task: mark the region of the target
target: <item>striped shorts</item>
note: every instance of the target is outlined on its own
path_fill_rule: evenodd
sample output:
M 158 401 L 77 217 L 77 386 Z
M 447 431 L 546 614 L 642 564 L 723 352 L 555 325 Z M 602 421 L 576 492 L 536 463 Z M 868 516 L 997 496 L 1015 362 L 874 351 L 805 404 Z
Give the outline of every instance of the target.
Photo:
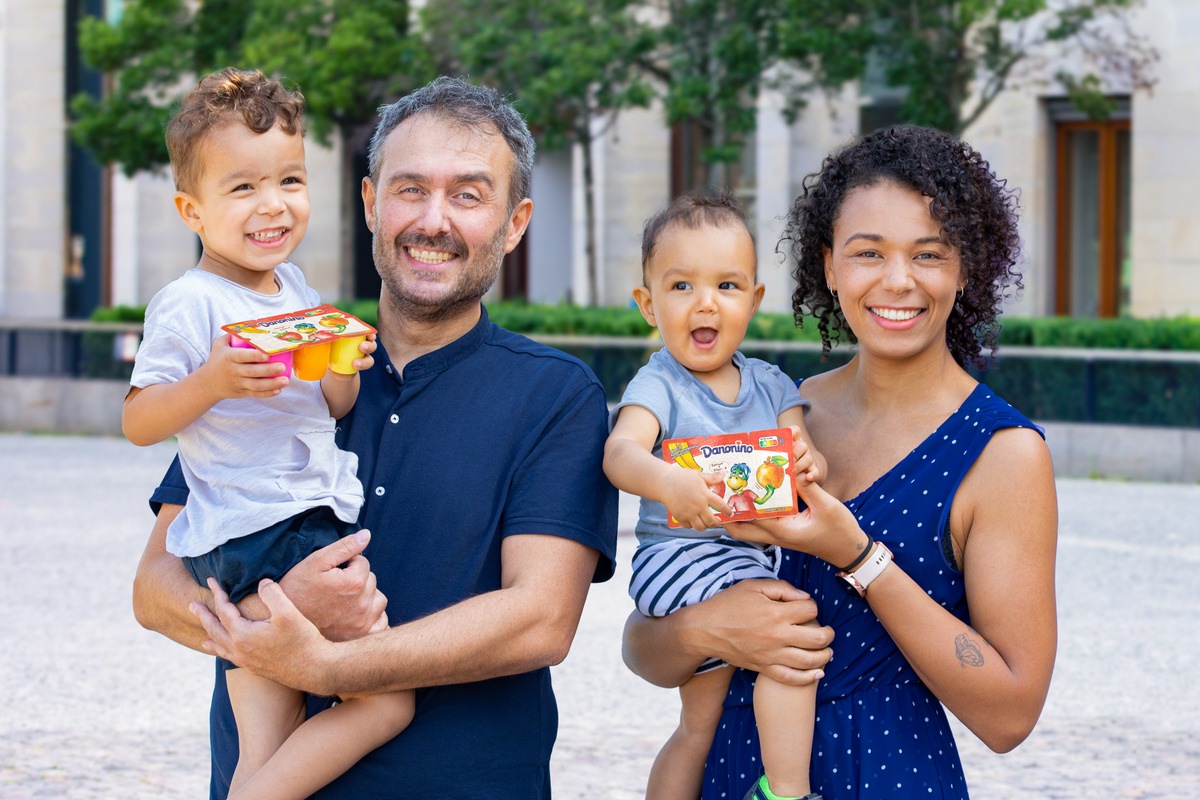
M 641 546 L 634 553 L 629 591 L 640 613 L 652 617 L 665 616 L 687 606 L 703 601 L 744 579 L 777 577 L 779 559 L 777 547 L 764 548 L 756 544 L 722 536 L 715 539 L 670 539 Z M 697 674 L 726 666 L 722 660 L 713 658 L 704 662 L 697 670 Z

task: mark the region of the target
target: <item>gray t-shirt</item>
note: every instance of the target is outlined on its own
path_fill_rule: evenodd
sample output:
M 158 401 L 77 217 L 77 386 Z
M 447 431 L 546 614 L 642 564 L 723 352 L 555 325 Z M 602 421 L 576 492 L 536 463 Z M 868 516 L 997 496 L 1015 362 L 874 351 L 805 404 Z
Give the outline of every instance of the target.
M 198 556 L 229 540 L 252 533 L 314 507 L 328 505 L 342 521 L 355 522 L 364 497 L 356 474 L 358 457 L 337 448 L 334 440 L 335 428 L 318 381 L 304 381 L 294 377 L 280 395 L 269 399 L 240 398 L 222 400 L 177 435 L 180 461 L 190 492 L 186 507 L 168 528 L 167 551 L 179 556 Z M 147 308 L 144 335 L 130 382 L 137 387 L 176 382 L 200 367 L 209 357 L 213 340 L 224 333 L 220 325 L 296 311 L 319 304 L 319 296 L 306 283 L 298 267 L 286 262 L 275 269 L 279 291 L 272 295 L 257 293 L 204 270 L 192 269 L 157 293 Z
M 655 415 L 661 428 L 652 455 L 661 459 L 661 444 L 664 439 L 711 435 L 776 428 L 781 412 L 796 406 L 807 406 L 792 380 L 775 365 L 736 352 L 732 361 L 740 370 L 741 384 L 736 402 L 730 404 L 719 399 L 711 389 L 700 381 L 663 348 L 655 352 L 629 383 L 620 403 L 610 413 L 610 431 L 615 422 L 620 409 L 628 405 L 642 406 Z M 724 528 L 711 528 L 705 531 L 668 527 L 666 508 L 662 503 L 641 498 L 636 533 L 641 545 L 672 538 L 714 539 L 724 533 Z

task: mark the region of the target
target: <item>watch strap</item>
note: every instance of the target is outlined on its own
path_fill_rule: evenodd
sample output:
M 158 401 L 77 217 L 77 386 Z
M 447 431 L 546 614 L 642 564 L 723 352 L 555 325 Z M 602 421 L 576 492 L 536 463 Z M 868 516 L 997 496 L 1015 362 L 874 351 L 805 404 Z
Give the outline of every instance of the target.
M 892 552 L 881 542 L 877 541 L 874 552 L 853 572 L 842 571 L 836 574 L 852 586 L 860 596 L 865 596 L 868 587 L 886 568 L 893 560 Z

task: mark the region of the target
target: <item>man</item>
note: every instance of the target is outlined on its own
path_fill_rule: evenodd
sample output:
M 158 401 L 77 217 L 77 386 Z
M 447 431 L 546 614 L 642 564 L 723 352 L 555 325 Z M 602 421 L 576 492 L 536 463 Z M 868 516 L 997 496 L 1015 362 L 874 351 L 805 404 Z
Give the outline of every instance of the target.
M 356 453 L 367 500 L 360 522 L 373 534 L 346 538 L 312 555 L 276 584 L 267 581 L 240 609 L 198 588 L 163 546 L 165 530 L 187 495 L 183 480 L 169 474 L 151 500 L 163 504 L 135 581 L 134 606 L 141 623 L 197 650 L 210 638 L 210 649 L 261 675 L 316 695 L 418 689 L 416 715 L 409 728 L 315 796 L 325 798 L 456 796 L 523 799 L 549 797 L 549 760 L 558 722 L 548 667 L 565 658 L 591 581 L 611 577 L 615 550 L 616 493 L 600 470 L 607 418 L 603 389 L 579 361 L 491 325 L 480 300 L 496 279 L 503 256 L 519 243 L 533 211 L 528 189 L 535 147 L 524 120 L 493 91 L 453 79 L 441 78 L 382 110 L 361 192 L 382 286 L 375 367 L 364 373 L 356 407 L 341 422 L 340 445 Z M 218 678 L 211 717 L 214 797 L 223 797 L 236 759 L 236 737 L 222 680 Z M 384 607 L 394 627 L 363 639 Z

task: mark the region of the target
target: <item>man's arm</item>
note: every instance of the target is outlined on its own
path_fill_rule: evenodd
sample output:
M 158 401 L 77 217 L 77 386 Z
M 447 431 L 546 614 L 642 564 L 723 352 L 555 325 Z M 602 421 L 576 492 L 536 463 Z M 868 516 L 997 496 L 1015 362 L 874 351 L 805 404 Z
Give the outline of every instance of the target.
M 190 602 L 207 602 L 210 592 L 196 584 L 180 559 L 166 551 L 166 538 L 169 525 L 181 513 L 183 505 L 162 504 L 150 536 L 137 568 L 133 586 L 133 608 L 136 620 L 145 628 L 160 633 L 178 643 L 200 651 L 205 638 L 203 630 L 188 611 Z
M 383 615 L 387 600 L 376 589 L 375 578 L 366 559 L 361 554 L 370 538 L 361 533 L 346 537 L 314 553 L 291 570 L 283 579 L 283 588 L 329 637 L 338 639 L 362 636 L 372 631 Z M 179 558 L 166 550 L 167 531 L 171 521 L 183 510 L 181 505 L 162 504 L 135 575 L 133 590 L 133 611 L 140 625 L 193 649 L 201 650 L 206 634 L 188 607 L 193 602 L 212 603 L 210 591 L 197 585 Z M 268 614 L 256 595 L 243 599 L 240 606 L 247 615 L 261 619 Z
M 340 643 L 327 640 L 296 608 L 276 584 L 264 582 L 259 593 L 271 615 L 268 620 L 250 621 L 217 590 L 215 598 L 215 616 L 203 602 L 190 605 L 212 640 L 205 648 L 276 682 L 316 694 L 371 693 L 468 682 L 521 673 L 562 662 L 574 636 L 599 555 L 597 551 L 572 540 L 550 535 L 509 535 L 501 545 L 502 585 L 498 590 L 472 597 L 428 616 L 365 638 Z

